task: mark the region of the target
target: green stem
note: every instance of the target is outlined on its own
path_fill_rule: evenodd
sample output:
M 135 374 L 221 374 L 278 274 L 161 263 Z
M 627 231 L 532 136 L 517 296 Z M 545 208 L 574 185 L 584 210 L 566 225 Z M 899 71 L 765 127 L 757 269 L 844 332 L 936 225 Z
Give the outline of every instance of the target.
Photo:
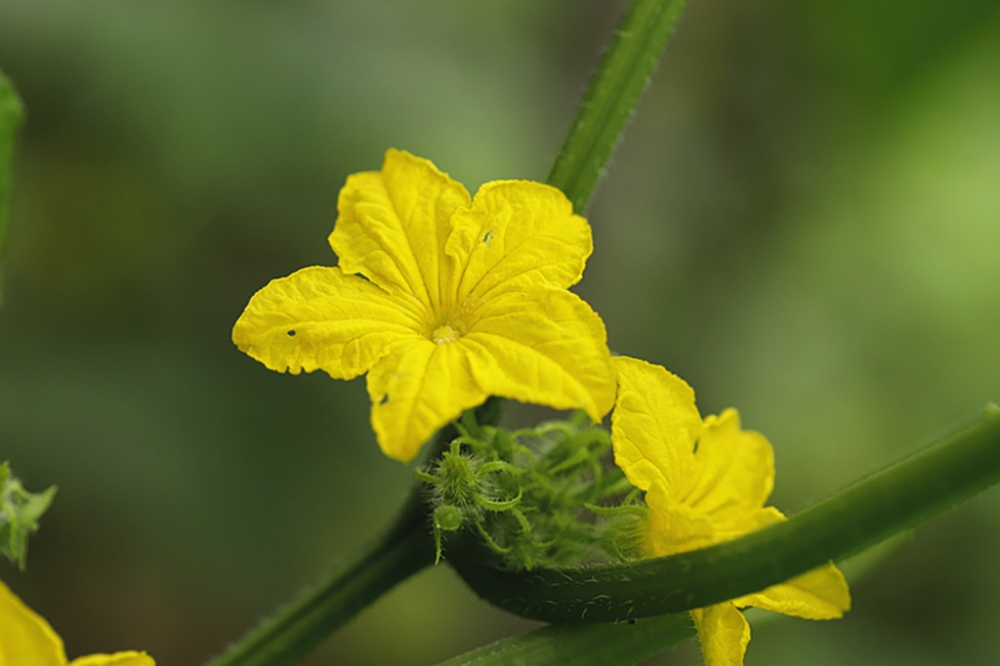
M 455 541 L 449 552 L 449 561 L 476 592 L 493 604 L 521 616 L 548 622 L 608 622 L 672 613 L 702 607 L 764 589 L 831 561 L 843 559 L 917 524 L 1000 481 L 1000 417 L 988 416 L 985 422 L 961 432 L 854 485 L 781 523 L 714 547 L 623 565 L 608 565 L 574 569 L 540 569 L 519 573 L 505 573 L 486 564 L 477 545 Z
M 650 618 L 633 624 L 624 623 L 581 626 L 577 625 L 550 625 L 522 635 L 506 638 L 443 662 L 437 666 L 630 666 L 695 635 L 696 631 L 688 613 Z
M 280 609 L 206 666 L 282 666 L 293 663 L 304 656 L 340 627 L 394 586 L 433 563 L 436 551 L 431 524 L 421 498 L 422 484 L 416 483 L 396 518 L 385 532 L 355 553 L 353 557 L 317 585 L 304 592 L 288 605 Z M 437 458 L 459 434 L 452 423 L 440 430 L 426 447 L 428 461 Z M 497 398 L 491 398 L 474 411 L 476 424 L 496 424 L 504 403 Z
M 1 70 L 0 73 L 0 255 L 2 255 L 6 234 L 11 182 L 11 175 L 15 138 L 23 113 L 23 107 L 13 87 Z M 2 303 L 2 275 L 0 275 L 0 303 Z
M 434 561 L 435 547 L 416 489 L 411 494 L 393 526 L 380 537 L 371 542 L 326 579 L 261 624 L 223 654 L 209 662 L 207 666 L 279 666 L 293 663 L 305 655 L 382 594 Z
M 634 0 L 620 22 L 610 46 L 591 81 L 585 96 L 548 178 L 548 183 L 561 189 L 571 201 L 577 213 L 584 213 L 606 164 L 650 78 L 653 69 L 686 4 L 686 0 Z

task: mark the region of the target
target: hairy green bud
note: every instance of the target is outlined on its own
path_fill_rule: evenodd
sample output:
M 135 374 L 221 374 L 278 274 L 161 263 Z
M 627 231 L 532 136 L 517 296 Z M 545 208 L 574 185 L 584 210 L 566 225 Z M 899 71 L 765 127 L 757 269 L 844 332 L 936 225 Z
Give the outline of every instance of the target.
M 429 469 L 417 471 L 416 478 L 427 485 L 427 501 L 433 512 L 434 537 L 439 561 L 445 533 L 464 531 L 479 539 L 497 555 L 500 565 L 509 570 L 526 570 L 538 566 L 572 565 L 584 562 L 631 559 L 638 551 L 638 537 L 646 509 L 635 503 L 638 493 L 611 460 L 611 444 L 608 432 L 591 424 L 585 414 L 577 414 L 567 420 L 545 422 L 533 428 L 511 432 L 479 424 L 467 413 L 455 424 L 460 435 Z

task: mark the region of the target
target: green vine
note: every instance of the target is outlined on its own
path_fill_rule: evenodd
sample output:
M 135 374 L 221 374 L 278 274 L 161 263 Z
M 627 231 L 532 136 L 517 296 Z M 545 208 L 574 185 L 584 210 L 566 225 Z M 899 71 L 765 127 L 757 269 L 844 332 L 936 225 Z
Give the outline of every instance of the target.
M 789 579 L 831 560 L 837 561 L 861 551 L 944 510 L 1000 482 L 1000 415 L 989 408 L 983 422 L 944 440 L 865 479 L 783 522 L 720 545 L 671 556 L 617 565 L 602 565 L 571 569 L 539 569 L 514 574 L 484 563 L 484 550 L 469 537 L 449 552 L 449 561 L 471 587 L 487 601 L 520 616 L 548 622 L 614 622 L 699 608 L 760 590 Z
M 0 259 L 2 257 L 7 231 L 7 222 L 11 183 L 11 176 L 15 137 L 23 115 L 23 107 L 12 85 L 5 75 L 0 70 Z M 0 274 L 0 303 L 2 303 L 2 274 Z
M 679 19 L 687 0 L 633 0 L 619 24 L 609 48 L 594 75 L 548 178 L 548 183 L 561 189 L 571 201 L 576 212 L 582 214 L 586 211 L 594 190 L 615 147 Z

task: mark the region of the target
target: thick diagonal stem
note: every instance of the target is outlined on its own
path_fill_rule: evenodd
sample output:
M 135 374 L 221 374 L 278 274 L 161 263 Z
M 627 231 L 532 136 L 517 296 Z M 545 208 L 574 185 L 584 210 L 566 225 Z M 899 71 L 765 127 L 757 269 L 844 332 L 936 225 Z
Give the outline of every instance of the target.
M 724 544 L 668 557 L 645 560 L 633 564 L 599 566 L 574 569 L 538 569 L 524 573 L 506 573 L 485 564 L 481 548 L 467 538 L 461 548 L 454 542 L 449 552 L 449 561 L 476 592 L 493 604 L 524 617 L 550 622 L 608 622 L 672 613 L 702 607 L 764 589 L 812 569 L 828 561 L 843 559 L 917 524 L 1000 481 L 1000 417 L 992 416 L 981 423 L 895 464 L 783 522 Z
M 283 666 L 294 663 L 317 646 L 336 630 L 394 586 L 433 563 L 435 558 L 435 547 L 431 528 L 421 496 L 423 486 L 418 483 L 413 487 L 396 518 L 387 530 L 357 551 L 352 557 L 315 586 L 302 593 L 285 607 L 281 608 L 216 658 L 204 666 Z M 453 425 L 448 425 L 436 434 L 427 447 L 427 460 L 436 459 L 458 433 Z M 491 398 L 475 410 L 475 422 L 482 424 L 495 424 L 502 409 L 502 400 Z
M 695 635 L 696 631 L 689 613 L 683 613 L 646 619 L 636 623 L 611 623 L 596 625 L 549 625 L 521 635 L 505 638 L 441 663 L 436 666 L 630 666 Z
M 394 586 L 433 562 L 435 549 L 418 494 L 413 490 L 392 528 L 368 544 L 319 584 L 305 592 L 249 633 L 226 652 L 210 662 L 207 666 L 280 666 L 296 662 L 364 608 Z

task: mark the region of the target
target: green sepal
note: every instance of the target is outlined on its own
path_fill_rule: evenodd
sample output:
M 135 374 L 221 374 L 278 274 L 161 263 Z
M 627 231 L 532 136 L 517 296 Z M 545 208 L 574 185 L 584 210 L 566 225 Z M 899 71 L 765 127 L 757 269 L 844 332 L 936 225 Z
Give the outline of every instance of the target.
M 21 569 L 25 569 L 28 547 L 27 542 L 30 535 L 38 530 L 40 520 L 53 501 L 57 488 L 53 486 L 40 493 L 32 493 L 25 490 L 20 481 L 12 475 L 9 464 L 6 460 L 0 466 L 0 553 Z

